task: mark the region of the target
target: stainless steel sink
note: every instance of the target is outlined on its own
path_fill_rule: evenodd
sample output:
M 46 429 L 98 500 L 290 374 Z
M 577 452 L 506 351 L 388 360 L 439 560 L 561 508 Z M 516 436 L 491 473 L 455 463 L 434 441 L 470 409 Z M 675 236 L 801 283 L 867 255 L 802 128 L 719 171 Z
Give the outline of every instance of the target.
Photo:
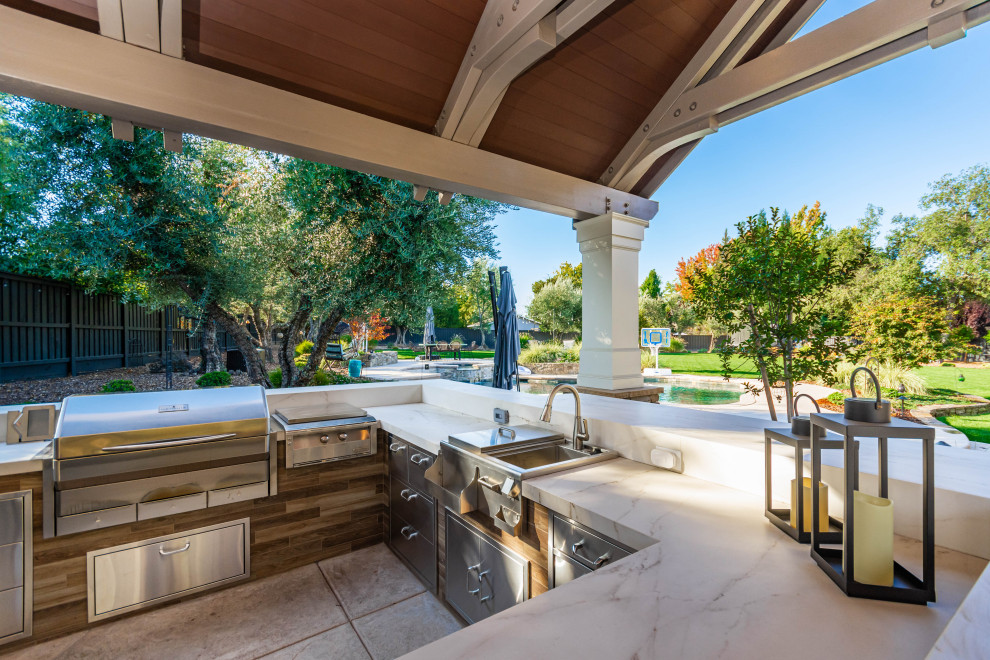
M 614 458 L 618 455 L 612 451 L 590 446 L 580 451 L 562 444 L 563 439 L 551 443 L 514 449 L 510 447 L 496 452 L 483 452 L 488 456 L 516 468 L 521 479 L 529 478 L 575 468 L 584 465 Z

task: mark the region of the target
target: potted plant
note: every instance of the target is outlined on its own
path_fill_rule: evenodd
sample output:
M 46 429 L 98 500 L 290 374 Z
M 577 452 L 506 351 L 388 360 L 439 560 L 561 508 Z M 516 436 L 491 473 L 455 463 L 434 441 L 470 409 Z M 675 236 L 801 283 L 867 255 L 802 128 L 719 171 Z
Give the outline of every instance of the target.
M 464 343 L 464 339 L 460 334 L 455 334 L 452 338 L 450 342 L 450 347 L 454 350 L 460 350 Z

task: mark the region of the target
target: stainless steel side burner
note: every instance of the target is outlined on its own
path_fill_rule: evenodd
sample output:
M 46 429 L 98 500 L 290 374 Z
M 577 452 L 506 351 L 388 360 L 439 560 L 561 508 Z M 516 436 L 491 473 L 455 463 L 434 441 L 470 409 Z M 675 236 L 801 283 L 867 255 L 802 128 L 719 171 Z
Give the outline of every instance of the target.
M 288 468 L 373 455 L 376 451 L 379 422 L 364 410 L 345 403 L 279 408 L 272 416 L 274 424 L 284 433 L 286 445 L 286 464 Z

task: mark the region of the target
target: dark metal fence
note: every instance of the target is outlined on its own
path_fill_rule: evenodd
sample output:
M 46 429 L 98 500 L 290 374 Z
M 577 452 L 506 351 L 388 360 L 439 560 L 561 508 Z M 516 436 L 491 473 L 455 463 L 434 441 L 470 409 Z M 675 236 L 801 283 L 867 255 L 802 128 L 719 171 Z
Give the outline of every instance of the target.
M 164 350 L 167 327 L 165 310 L 151 310 L 135 303 L 122 303 L 115 295 L 91 294 L 65 283 L 0 272 L 0 382 L 65 376 L 109 369 L 142 365 L 161 358 Z M 195 320 L 175 314 L 172 335 L 173 352 L 188 355 L 199 354 L 202 333 L 189 334 L 195 326 Z M 221 349 L 234 348 L 234 341 L 223 332 L 217 332 Z

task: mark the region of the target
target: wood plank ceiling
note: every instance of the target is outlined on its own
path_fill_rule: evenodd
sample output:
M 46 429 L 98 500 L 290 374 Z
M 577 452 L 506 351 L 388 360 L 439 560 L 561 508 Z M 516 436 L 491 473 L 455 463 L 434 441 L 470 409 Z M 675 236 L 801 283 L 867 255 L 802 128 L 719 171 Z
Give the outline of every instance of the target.
M 183 0 L 183 41 L 187 60 L 425 132 L 432 132 L 486 3 L 482 0 L 282 0 Z M 734 0 L 618 0 L 511 84 L 479 148 L 591 181 L 597 180 L 725 14 Z M 92 31 L 98 31 L 96 0 L 0 0 L 3 4 Z

